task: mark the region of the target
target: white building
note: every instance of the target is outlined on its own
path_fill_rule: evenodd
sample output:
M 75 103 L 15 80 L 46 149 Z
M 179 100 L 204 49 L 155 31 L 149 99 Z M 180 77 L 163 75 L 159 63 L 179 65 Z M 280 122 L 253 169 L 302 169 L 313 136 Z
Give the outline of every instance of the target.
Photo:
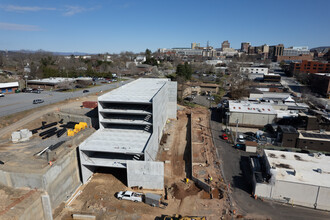
M 164 182 L 164 163 L 155 161 L 157 156 L 159 143 L 161 139 L 166 121 L 171 118 L 176 118 L 177 102 L 177 82 L 172 82 L 168 79 L 151 79 L 141 78 L 103 95 L 98 98 L 99 124 L 101 128 L 79 145 L 79 149 L 83 182 L 87 181 L 98 167 L 121 168 L 127 170 L 127 186 L 141 186 L 152 189 L 162 189 Z
M 299 47 L 294 47 L 284 48 L 283 55 L 284 56 L 298 56 L 304 54 L 310 54 L 310 49 L 309 51 L 308 46 L 301 46 Z
M 263 103 L 244 101 L 236 101 L 230 100 L 229 103 L 229 124 L 232 125 L 236 125 L 236 124 L 238 120 L 239 126 L 252 127 L 263 127 L 264 125 L 273 123 L 276 118 L 277 113 L 276 112 L 271 105 L 267 103 Z
M 259 75 L 268 74 L 268 68 L 266 67 L 241 67 L 240 70 L 241 73 L 256 74 L 261 74 Z
M 307 154 L 281 151 L 268 150 L 264 150 L 264 154 L 261 160 L 262 162 L 256 158 L 251 158 L 252 167 L 254 175 L 253 176 L 254 194 L 257 196 L 276 200 L 294 205 L 298 205 L 325 210 L 330 210 L 330 157 L 326 156 L 323 154 Z
M 240 72 L 247 75 L 250 80 L 261 80 L 265 77 L 263 76 L 268 74 L 268 68 L 266 67 L 241 67 L 240 70 Z

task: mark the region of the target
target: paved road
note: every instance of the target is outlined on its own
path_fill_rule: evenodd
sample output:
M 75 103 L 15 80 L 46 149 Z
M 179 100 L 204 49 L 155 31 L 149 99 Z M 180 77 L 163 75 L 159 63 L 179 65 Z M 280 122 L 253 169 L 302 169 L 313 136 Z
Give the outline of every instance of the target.
M 281 84 L 286 87 L 287 87 L 299 97 L 301 97 L 301 93 L 304 92 L 304 88 L 307 86 L 301 84 L 293 77 L 288 77 L 283 74 L 281 74 Z
M 73 98 L 90 95 L 90 94 L 115 88 L 134 80 L 130 79 L 125 81 L 108 84 L 102 84 L 99 86 L 97 86 L 87 89 L 91 92 L 83 93 L 83 90 L 80 90 L 72 92 L 64 92 L 48 91 L 44 91 L 39 94 L 33 93 L 23 93 L 9 94 L 4 97 L 0 97 L 0 117 L 16 113 L 23 111 L 50 104 L 59 102 L 68 99 Z M 37 104 L 33 104 L 33 99 L 43 99 L 45 103 Z
M 232 146 L 220 138 L 222 127 L 222 125 L 219 121 L 219 117 L 215 110 L 213 110 L 211 116 L 211 128 L 214 141 L 217 150 L 218 156 L 220 159 L 225 179 L 231 186 L 232 191 L 231 196 L 234 205 L 239 214 L 266 217 L 277 220 L 282 219 L 299 220 L 304 219 L 308 220 L 313 219 L 321 220 L 322 219 L 330 219 L 330 212 L 321 211 L 302 207 L 292 207 L 287 205 L 269 201 L 262 202 L 261 200 L 256 200 L 251 197 L 252 187 L 247 177 L 249 174 L 247 167 L 249 153 L 234 149 Z

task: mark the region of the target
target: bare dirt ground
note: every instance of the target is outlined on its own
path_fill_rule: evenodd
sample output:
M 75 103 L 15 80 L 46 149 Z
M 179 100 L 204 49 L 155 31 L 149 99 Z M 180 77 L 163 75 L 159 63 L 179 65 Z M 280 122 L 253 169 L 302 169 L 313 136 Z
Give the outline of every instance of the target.
M 165 165 L 165 187 L 168 193 L 165 201 L 169 205 L 164 209 L 150 206 L 143 203 L 136 203 L 129 201 L 118 200 L 114 197 L 116 192 L 130 189 L 126 187 L 126 172 L 120 169 L 112 169 L 104 170 L 94 174 L 90 181 L 81 187 L 77 192 L 77 196 L 72 197 L 73 199 L 64 204 L 55 211 L 55 220 L 61 220 L 72 219 L 72 214 L 88 214 L 96 216 L 99 219 L 156 219 L 164 215 L 169 215 L 180 214 L 184 216 L 206 216 L 208 220 L 228 219 L 223 215 L 226 208 L 225 199 L 218 199 L 221 190 L 217 188 L 212 192 L 214 199 L 210 199 L 210 195 L 196 186 L 191 179 L 187 184 L 184 180 L 188 171 L 186 162 L 188 154 L 186 147 L 189 140 L 187 140 L 187 132 L 188 120 L 187 113 L 197 111 L 197 117 L 202 119 L 204 126 L 208 127 L 209 114 L 207 109 L 203 108 L 189 110 L 187 109 L 178 112 L 177 120 L 168 121 L 164 133 L 166 137 L 162 139 L 161 147 L 158 157 L 158 161 L 164 161 Z M 209 141 L 205 148 L 210 150 L 205 150 L 210 163 L 214 163 L 211 149 L 213 145 L 210 137 Z M 216 182 L 220 182 L 221 178 L 217 171 L 212 171 L 215 167 L 209 165 L 206 172 L 213 174 L 216 180 L 213 184 L 216 186 Z M 202 141 L 203 138 L 199 135 L 193 137 L 193 140 Z M 202 129 L 207 138 L 211 136 L 207 129 Z M 163 190 L 155 193 L 164 194 Z M 144 190 L 137 190 L 140 192 L 147 192 Z M 197 133 L 202 133 L 198 130 Z

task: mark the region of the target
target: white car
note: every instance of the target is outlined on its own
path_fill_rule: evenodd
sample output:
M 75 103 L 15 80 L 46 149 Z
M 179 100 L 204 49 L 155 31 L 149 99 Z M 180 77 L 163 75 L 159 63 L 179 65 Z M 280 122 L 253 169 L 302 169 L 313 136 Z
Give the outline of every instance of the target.
M 142 202 L 142 198 L 143 194 L 142 193 L 138 193 L 130 191 L 121 191 L 116 194 L 116 197 L 120 200 L 125 199 L 123 200 L 128 200 L 136 202 Z
M 4 97 L 5 95 L 2 93 L 0 93 L 0 97 Z

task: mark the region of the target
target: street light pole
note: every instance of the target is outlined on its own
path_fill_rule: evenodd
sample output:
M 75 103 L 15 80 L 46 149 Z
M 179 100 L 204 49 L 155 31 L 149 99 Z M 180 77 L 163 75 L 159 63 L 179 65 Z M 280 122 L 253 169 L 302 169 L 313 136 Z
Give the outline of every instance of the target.
M 237 141 L 238 125 L 239 121 L 237 118 L 236 123 L 236 128 L 235 141 L 235 145 Z

